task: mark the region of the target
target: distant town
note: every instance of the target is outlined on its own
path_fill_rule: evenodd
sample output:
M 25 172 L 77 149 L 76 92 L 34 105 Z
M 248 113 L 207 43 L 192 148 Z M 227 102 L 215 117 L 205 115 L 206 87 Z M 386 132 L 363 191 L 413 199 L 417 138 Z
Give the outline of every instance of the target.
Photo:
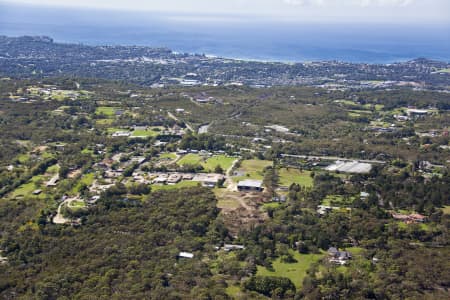
M 25 37 L 13 38 L 0 36 L 0 73 L 27 78 L 45 78 L 68 75 L 73 76 L 121 80 L 158 88 L 175 85 L 182 86 L 202 86 L 243 85 L 260 88 L 274 86 L 315 86 L 338 90 L 363 89 L 381 89 L 406 87 L 417 90 L 431 89 L 447 92 L 450 84 L 450 63 L 422 59 L 386 65 L 349 63 L 336 61 L 322 62 L 276 63 L 236 60 L 197 54 L 175 53 L 169 49 L 131 46 L 90 46 L 79 44 L 68 44 L 56 43 L 49 37 Z

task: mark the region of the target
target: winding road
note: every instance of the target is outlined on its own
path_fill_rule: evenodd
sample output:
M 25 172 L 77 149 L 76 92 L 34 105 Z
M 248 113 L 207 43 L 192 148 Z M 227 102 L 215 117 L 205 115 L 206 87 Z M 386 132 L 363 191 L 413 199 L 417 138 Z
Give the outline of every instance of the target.
M 175 116 L 175 115 L 170 112 L 168 112 L 168 116 L 174 120 L 178 122 L 180 122 L 180 119 Z M 191 126 L 187 123 L 183 121 L 186 126 L 190 131 L 195 132 L 195 131 L 192 126 Z

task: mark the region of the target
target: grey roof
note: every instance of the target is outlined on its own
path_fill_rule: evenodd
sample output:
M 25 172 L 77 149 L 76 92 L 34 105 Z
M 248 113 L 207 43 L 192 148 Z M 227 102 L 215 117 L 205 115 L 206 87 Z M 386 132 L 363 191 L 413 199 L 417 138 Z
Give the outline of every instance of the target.
M 260 180 L 256 180 L 249 179 L 241 181 L 238 184 L 238 186 L 248 187 L 261 188 L 262 186 L 262 181 Z

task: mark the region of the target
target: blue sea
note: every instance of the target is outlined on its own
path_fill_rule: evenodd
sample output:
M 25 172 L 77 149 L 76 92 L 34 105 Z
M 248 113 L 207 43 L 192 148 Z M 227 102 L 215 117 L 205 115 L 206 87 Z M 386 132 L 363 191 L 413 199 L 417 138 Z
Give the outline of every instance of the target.
M 0 3 L 0 35 L 14 36 L 29 35 L 48 35 L 58 42 L 77 43 L 92 45 L 137 45 L 157 47 L 167 47 L 178 52 L 204 54 L 224 57 L 254 60 L 293 62 L 335 60 L 353 62 L 378 63 L 388 63 L 405 61 L 420 57 L 450 62 L 450 24 L 423 25 L 419 24 L 404 25 L 394 24 L 367 24 L 337 23 L 333 24 L 296 22 L 285 22 L 233 16 L 177 15 L 166 13 L 155 13 L 103 11 L 47 7 L 9 5 Z

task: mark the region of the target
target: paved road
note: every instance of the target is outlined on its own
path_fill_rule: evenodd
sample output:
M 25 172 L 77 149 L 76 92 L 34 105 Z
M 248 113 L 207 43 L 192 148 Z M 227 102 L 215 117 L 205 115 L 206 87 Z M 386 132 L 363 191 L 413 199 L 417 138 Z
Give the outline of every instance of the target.
M 71 219 L 69 219 L 65 218 L 61 212 L 62 207 L 66 204 L 69 206 L 71 202 L 77 200 L 73 198 L 69 198 L 65 200 L 58 206 L 58 207 L 56 216 L 53 219 L 53 223 L 56 224 L 65 224 L 71 222 Z
M 170 112 L 168 112 L 168 116 L 174 120 L 176 121 L 180 121 L 179 118 L 178 118 Z M 190 131 L 195 132 L 195 131 L 188 123 L 184 122 L 186 126 Z
M 237 158 L 227 170 L 226 173 L 226 178 L 225 183 L 227 190 L 232 191 L 237 191 L 237 185 L 232 179 L 232 173 L 233 169 L 238 162 L 240 160 L 238 159 Z

